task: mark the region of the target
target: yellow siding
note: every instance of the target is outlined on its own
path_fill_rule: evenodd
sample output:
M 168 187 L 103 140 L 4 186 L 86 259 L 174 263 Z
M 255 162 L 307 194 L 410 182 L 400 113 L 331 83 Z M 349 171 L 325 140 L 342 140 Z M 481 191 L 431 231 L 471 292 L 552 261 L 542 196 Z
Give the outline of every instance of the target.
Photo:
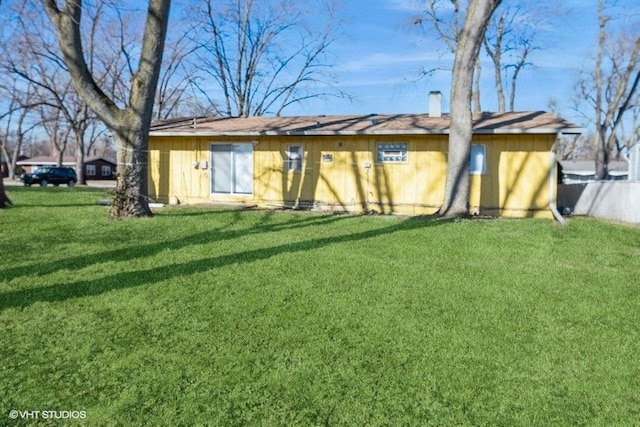
M 549 171 L 551 158 L 549 151 L 553 143 L 553 137 L 547 136 L 521 135 L 516 140 L 507 142 L 508 148 L 500 152 L 498 180 L 499 190 L 499 209 L 502 214 L 508 216 L 535 216 L 541 211 L 549 215 L 550 181 Z
M 150 141 L 150 193 L 152 198 L 165 202 L 174 195 L 182 203 L 225 202 L 242 203 L 267 207 L 285 206 L 359 212 L 373 210 L 381 213 L 428 214 L 435 212 L 443 202 L 447 164 L 447 135 L 401 136 L 388 136 L 382 137 L 363 135 L 359 136 L 261 136 L 254 139 L 235 137 L 152 137 Z M 549 216 L 549 192 L 556 187 L 549 182 L 550 151 L 555 135 L 480 135 L 473 138 L 473 144 L 485 144 L 487 169 L 484 175 L 472 175 L 470 181 L 470 208 L 474 211 L 520 217 Z M 210 177 L 210 146 L 212 142 L 225 143 L 253 143 L 253 195 L 234 195 L 211 194 Z M 378 142 L 406 142 L 408 147 L 408 159 L 406 163 L 376 163 Z M 303 171 L 296 172 L 285 170 L 288 145 L 304 145 Z

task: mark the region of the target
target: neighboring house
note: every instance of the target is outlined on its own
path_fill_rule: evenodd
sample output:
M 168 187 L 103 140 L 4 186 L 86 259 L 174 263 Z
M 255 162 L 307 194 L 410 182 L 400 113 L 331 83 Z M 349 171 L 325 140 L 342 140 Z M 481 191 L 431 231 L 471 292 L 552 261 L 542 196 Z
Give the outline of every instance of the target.
M 115 179 L 116 163 L 98 156 L 85 158 L 84 169 L 85 179 L 90 180 L 106 180 Z M 57 166 L 57 156 L 38 156 L 19 161 L 15 164 L 23 168 L 25 172 L 30 173 L 44 166 Z M 74 156 L 64 156 L 61 166 L 70 167 L 75 169 L 76 164 Z
M 566 160 L 559 161 L 560 167 L 560 180 L 562 184 L 578 184 L 596 181 L 595 161 L 573 161 Z M 627 180 L 629 167 L 628 161 L 611 161 L 608 165 L 608 172 L 611 180 Z
M 101 157 L 89 157 L 85 159 L 85 179 L 90 180 L 112 180 L 116 178 L 116 163 Z
M 439 114 L 437 107 L 432 114 L 416 114 L 345 116 L 210 118 L 175 119 L 156 123 L 151 126 L 149 148 L 149 196 L 165 203 L 175 197 L 181 203 L 239 203 L 264 207 L 308 208 L 339 211 L 414 214 L 430 214 L 437 211 L 444 200 L 450 116 Z M 552 114 L 541 112 L 514 113 L 486 113 L 475 116 L 470 165 L 470 204 L 472 211 L 514 217 L 551 217 L 556 198 L 556 161 L 552 148 L 561 133 L 581 133 L 577 126 Z
M 16 166 L 21 166 L 26 173 L 31 173 L 42 167 L 47 166 L 56 166 L 58 160 L 57 156 L 37 156 L 35 157 L 27 158 L 23 160 L 16 162 Z M 75 158 L 68 156 L 63 157 L 61 166 L 75 168 Z

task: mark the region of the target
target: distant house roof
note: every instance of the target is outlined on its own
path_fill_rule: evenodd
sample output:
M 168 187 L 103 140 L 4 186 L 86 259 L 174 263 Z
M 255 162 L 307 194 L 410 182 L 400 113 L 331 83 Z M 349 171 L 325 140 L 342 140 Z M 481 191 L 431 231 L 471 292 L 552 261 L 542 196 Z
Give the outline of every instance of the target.
M 587 176 L 595 175 L 595 160 L 585 161 L 572 161 L 564 160 L 559 162 L 562 168 L 562 173 L 566 175 L 568 174 L 572 175 Z M 628 161 L 612 161 L 608 163 L 608 173 L 613 176 L 618 175 L 627 175 L 629 167 Z
M 28 165 L 48 165 L 55 166 L 57 163 L 57 156 L 34 156 L 36 157 L 27 158 L 23 160 L 16 162 L 17 165 L 25 166 Z M 89 163 L 100 160 L 115 165 L 116 163 L 111 160 L 104 158 L 100 156 L 94 156 L 85 158 L 85 163 Z M 63 156 L 62 166 L 75 166 L 76 161 L 74 156 Z
M 85 158 L 85 163 L 90 163 L 98 161 L 100 161 L 112 164 L 114 166 L 116 166 L 116 162 L 114 160 L 108 159 L 104 157 L 100 156 L 91 156 Z
M 264 117 L 227 118 L 223 117 L 198 117 L 174 119 L 153 123 L 150 130 L 150 136 L 178 136 L 183 135 L 224 136 L 293 135 L 352 135 L 365 134 L 376 135 L 413 134 L 449 134 L 450 115 L 446 114 L 439 117 L 431 117 L 426 114 L 398 114 L 392 115 L 372 114 L 367 115 Z M 583 133 L 580 127 L 553 114 L 541 111 L 531 112 L 486 113 L 474 115 L 474 134 L 514 134 Z
M 57 164 L 58 158 L 57 156 L 37 156 L 29 158 L 16 162 L 17 165 L 50 165 L 54 166 Z M 75 166 L 75 158 L 71 156 L 64 156 L 62 160 L 62 165 L 67 166 Z

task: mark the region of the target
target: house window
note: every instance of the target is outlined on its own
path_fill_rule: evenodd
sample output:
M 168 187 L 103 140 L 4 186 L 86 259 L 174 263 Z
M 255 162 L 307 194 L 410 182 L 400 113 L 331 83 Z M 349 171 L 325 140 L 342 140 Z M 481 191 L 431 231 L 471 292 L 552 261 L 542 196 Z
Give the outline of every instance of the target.
M 86 164 L 86 172 L 87 176 L 95 176 L 96 174 L 96 169 L 95 165 Z
M 101 173 L 103 177 L 108 177 L 112 175 L 111 166 L 109 165 L 103 165 L 101 168 Z
M 408 154 L 407 143 L 400 143 L 396 142 L 392 143 L 388 143 L 378 143 L 377 150 L 377 159 L 378 163 L 407 163 Z
M 290 145 L 287 149 L 287 170 L 290 171 L 298 172 L 302 171 L 303 158 L 304 154 L 304 147 L 301 145 Z
M 469 173 L 473 175 L 482 175 L 486 173 L 486 145 L 480 144 L 472 144 L 471 147 L 470 159 L 469 168 Z

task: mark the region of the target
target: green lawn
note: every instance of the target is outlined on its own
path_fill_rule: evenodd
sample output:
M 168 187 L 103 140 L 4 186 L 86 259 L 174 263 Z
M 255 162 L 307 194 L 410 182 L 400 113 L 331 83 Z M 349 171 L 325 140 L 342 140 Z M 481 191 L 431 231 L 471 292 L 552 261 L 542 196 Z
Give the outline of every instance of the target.
M 0 425 L 64 425 L 64 420 L 10 418 L 10 411 L 85 411 L 87 418 L 73 421 L 88 425 L 301 425 L 375 426 L 426 425 L 638 425 L 640 420 L 640 228 L 573 218 L 565 228 L 545 220 L 470 220 L 454 221 L 204 208 L 164 208 L 152 219 L 112 221 L 97 201 L 109 197 L 101 191 L 79 188 L 8 188 L 9 194 L 16 206 L 0 214 Z

